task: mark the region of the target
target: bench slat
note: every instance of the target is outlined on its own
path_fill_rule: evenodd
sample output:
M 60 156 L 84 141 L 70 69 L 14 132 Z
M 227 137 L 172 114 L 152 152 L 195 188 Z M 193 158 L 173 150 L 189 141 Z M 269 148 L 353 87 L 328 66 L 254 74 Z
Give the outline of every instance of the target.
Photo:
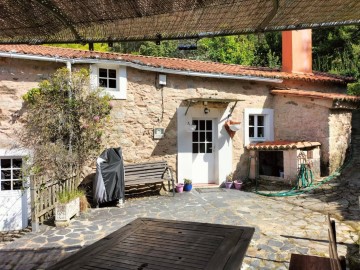
M 163 181 L 162 179 L 156 178 L 152 178 L 154 179 L 148 178 L 150 179 L 145 179 L 129 181 L 130 182 L 125 181 L 125 186 L 137 185 L 142 184 L 158 183 L 162 183 Z
M 158 161 L 156 162 L 139 163 L 133 164 L 128 164 L 124 166 L 125 174 L 125 186 L 139 185 L 143 184 L 156 183 L 162 183 L 167 180 L 170 186 L 170 180 L 172 185 L 173 191 L 174 196 L 174 179 L 172 178 L 172 174 L 170 169 L 166 161 Z M 164 173 L 168 168 L 170 171 L 171 179 L 167 179 L 165 176 L 163 180 Z

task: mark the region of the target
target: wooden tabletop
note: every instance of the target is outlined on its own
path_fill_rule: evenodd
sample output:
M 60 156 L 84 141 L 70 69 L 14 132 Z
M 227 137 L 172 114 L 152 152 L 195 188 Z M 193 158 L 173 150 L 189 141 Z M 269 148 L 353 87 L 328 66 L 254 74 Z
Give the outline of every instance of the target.
M 138 218 L 106 237 L 83 249 L 49 268 L 53 270 L 64 269 L 69 270 L 74 269 L 111 269 L 126 270 L 130 269 L 141 270 L 160 269 L 158 270 L 181 269 L 195 270 L 200 269 L 216 270 L 223 269 L 240 269 L 245 254 L 254 232 L 254 228 L 247 227 L 191 222 L 144 218 Z

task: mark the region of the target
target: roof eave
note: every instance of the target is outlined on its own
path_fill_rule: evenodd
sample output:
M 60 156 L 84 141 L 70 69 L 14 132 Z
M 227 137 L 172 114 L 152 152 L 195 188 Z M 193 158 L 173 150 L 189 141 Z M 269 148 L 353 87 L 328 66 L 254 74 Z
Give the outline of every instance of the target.
M 130 67 L 141 70 L 157 72 L 171 74 L 187 76 L 204 77 L 210 78 L 227 79 L 231 79 L 253 81 L 265 82 L 278 83 L 282 83 L 283 81 L 281 78 L 244 75 L 217 73 L 203 72 L 188 70 L 173 69 L 161 67 L 157 67 L 149 65 L 143 65 L 129 61 L 121 59 L 116 60 L 112 60 L 97 58 L 68 58 L 49 56 L 38 55 L 22 54 L 14 52 L 0 52 L 0 57 L 4 57 L 21 59 L 41 61 L 49 61 L 76 64 L 107 64 L 120 65 Z

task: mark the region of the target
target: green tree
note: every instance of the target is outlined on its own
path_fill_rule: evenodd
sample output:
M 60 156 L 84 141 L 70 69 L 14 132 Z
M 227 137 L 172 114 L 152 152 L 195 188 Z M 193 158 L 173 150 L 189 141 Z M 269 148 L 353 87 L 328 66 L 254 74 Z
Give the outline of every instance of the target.
M 27 110 L 24 127 L 20 137 L 24 145 L 29 148 L 33 149 L 31 169 L 39 174 L 48 176 L 56 180 L 64 180 L 71 176 L 74 172 L 78 173 L 83 167 L 88 160 L 97 156 L 101 146 L 102 133 L 109 114 L 111 109 L 110 98 L 99 91 L 90 91 L 88 71 L 84 69 L 71 73 L 65 68 L 59 70 L 48 80 L 42 81 L 37 88 L 30 90 L 23 98 L 26 103 Z

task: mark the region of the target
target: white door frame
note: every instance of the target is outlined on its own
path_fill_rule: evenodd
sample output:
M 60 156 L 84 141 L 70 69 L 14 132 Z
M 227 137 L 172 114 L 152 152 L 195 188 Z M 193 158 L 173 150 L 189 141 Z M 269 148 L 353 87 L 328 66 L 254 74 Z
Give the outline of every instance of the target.
M 204 114 L 204 107 L 190 107 L 186 115 L 185 114 L 187 107 L 179 107 L 177 110 L 177 146 L 178 150 L 177 169 L 177 176 L 178 182 L 183 182 L 184 177 L 185 178 L 193 179 L 192 167 L 192 133 L 186 130 L 186 126 L 189 122 L 191 125 L 193 118 L 210 119 L 214 119 L 214 142 L 215 161 L 214 176 L 216 184 L 221 184 L 225 179 L 226 175 L 232 171 L 232 141 L 225 129 L 224 125 L 230 110 L 228 107 L 226 110 L 214 108 L 210 108 L 210 112 L 208 114 Z

